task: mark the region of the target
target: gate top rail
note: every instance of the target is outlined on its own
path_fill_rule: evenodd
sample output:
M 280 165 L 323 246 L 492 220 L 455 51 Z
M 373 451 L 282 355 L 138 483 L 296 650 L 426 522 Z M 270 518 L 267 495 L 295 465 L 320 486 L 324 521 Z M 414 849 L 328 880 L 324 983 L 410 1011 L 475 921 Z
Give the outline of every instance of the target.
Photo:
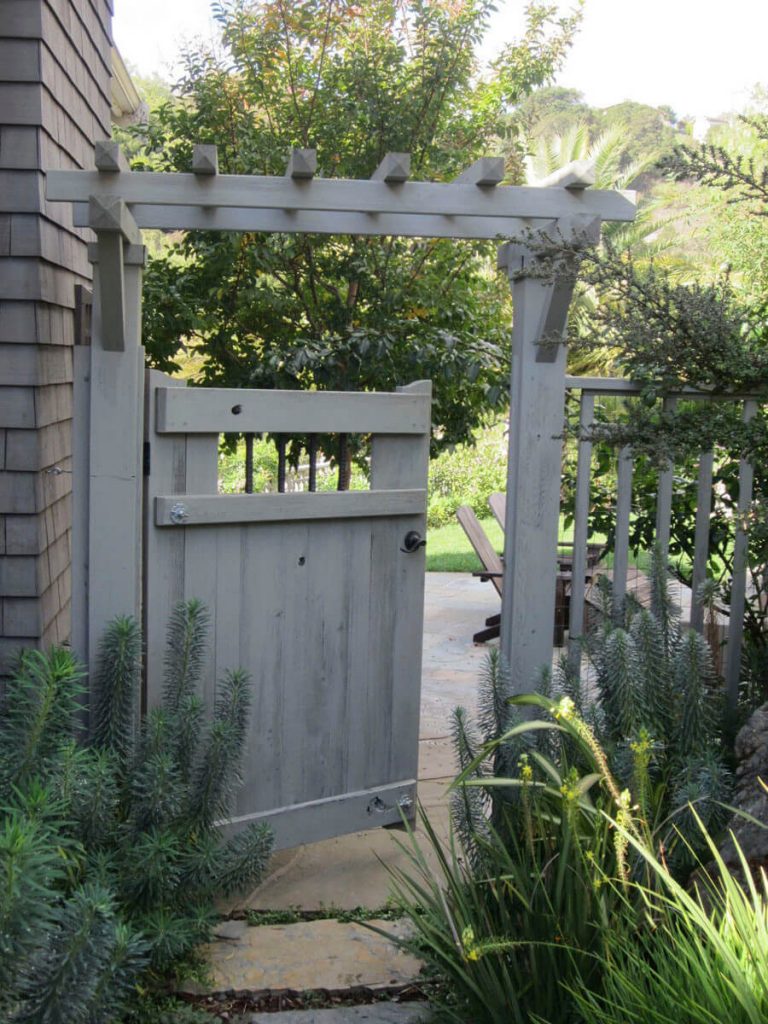
M 214 388 L 161 388 L 157 388 L 156 429 L 157 433 L 213 434 L 230 432 L 400 434 L 424 434 L 430 431 L 430 396 L 405 392 L 396 393 L 265 390 L 249 390 Z

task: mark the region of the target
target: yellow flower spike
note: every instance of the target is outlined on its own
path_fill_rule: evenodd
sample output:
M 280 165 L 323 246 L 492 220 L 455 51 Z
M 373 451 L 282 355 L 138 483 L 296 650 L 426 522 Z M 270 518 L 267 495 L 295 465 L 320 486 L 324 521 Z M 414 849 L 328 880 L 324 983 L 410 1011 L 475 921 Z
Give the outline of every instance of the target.
M 517 765 L 522 781 L 527 782 L 533 781 L 533 770 L 529 762 L 529 758 L 527 754 L 523 753 L 519 759 Z
M 573 719 L 575 712 L 575 705 L 573 700 L 566 696 L 561 698 L 557 705 L 553 708 L 552 713 L 556 720 L 563 720 L 567 721 Z

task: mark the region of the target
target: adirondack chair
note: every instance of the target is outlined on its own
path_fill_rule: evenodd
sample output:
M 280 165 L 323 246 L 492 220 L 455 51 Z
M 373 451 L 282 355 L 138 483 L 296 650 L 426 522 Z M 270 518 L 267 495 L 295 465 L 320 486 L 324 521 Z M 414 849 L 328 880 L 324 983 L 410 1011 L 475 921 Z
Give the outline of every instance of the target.
M 503 583 L 503 561 L 493 546 L 471 506 L 464 505 L 457 509 L 456 516 L 481 563 L 484 571 L 476 573 L 481 579 L 490 580 L 501 598 Z M 500 614 L 495 614 L 486 619 L 485 628 L 473 634 L 473 643 L 481 643 L 500 636 Z
M 471 507 L 461 505 L 456 514 L 475 552 L 483 565 L 483 569 L 473 574 L 484 580 L 490 580 L 501 598 L 503 586 L 503 561 L 492 545 L 482 525 Z M 553 631 L 553 646 L 562 646 L 564 641 L 564 631 L 567 624 L 567 605 L 564 618 L 561 607 L 564 600 L 563 594 L 566 582 L 570 580 L 570 573 L 566 571 L 559 571 L 557 577 L 557 588 L 555 621 Z M 500 615 L 496 614 L 486 619 L 485 628 L 473 634 L 473 641 L 478 644 L 497 637 L 500 633 Z
M 469 506 L 462 506 L 457 512 L 457 516 L 483 566 L 483 570 L 476 574 L 482 579 L 491 579 L 501 597 L 503 582 L 503 562 L 493 547 L 476 515 Z M 570 585 L 572 581 L 571 569 L 573 557 L 571 553 L 560 553 L 558 557 L 558 571 L 556 579 L 555 618 L 553 630 L 553 645 L 559 647 L 563 645 L 569 618 Z M 506 495 L 497 491 L 489 497 L 489 508 L 504 531 L 506 518 Z M 473 635 L 474 643 L 483 642 L 499 635 L 499 616 L 492 616 L 486 622 L 486 628 Z M 587 568 L 590 580 L 606 549 L 602 544 L 588 545 Z M 568 548 L 573 546 L 566 542 L 558 546 Z

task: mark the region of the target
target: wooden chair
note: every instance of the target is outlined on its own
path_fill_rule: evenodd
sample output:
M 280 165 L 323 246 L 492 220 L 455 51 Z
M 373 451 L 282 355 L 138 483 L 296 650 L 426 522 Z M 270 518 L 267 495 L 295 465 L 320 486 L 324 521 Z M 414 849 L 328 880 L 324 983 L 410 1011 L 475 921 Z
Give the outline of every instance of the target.
M 473 573 L 482 580 L 490 580 L 501 598 L 503 586 L 503 560 L 491 543 L 483 527 L 470 506 L 461 506 L 457 511 L 456 515 L 484 569 Z M 559 571 L 557 575 L 556 610 L 553 631 L 553 646 L 562 646 L 564 641 L 564 632 L 567 625 L 567 605 L 563 616 L 562 606 L 564 599 L 566 583 L 572 578 L 570 572 Z M 500 614 L 495 614 L 486 619 L 485 628 L 473 634 L 473 643 L 483 643 L 500 635 Z
M 490 579 L 501 597 L 503 584 L 503 561 L 494 548 L 471 507 L 462 505 L 457 511 L 457 517 L 483 566 L 483 570 L 475 574 L 485 580 Z M 571 543 L 566 542 L 557 546 L 571 549 L 570 553 L 558 553 L 558 572 L 556 578 L 555 611 L 553 630 L 553 646 L 560 647 L 564 644 L 565 632 L 568 627 L 573 556 Z M 489 497 L 489 507 L 500 526 L 504 531 L 506 516 L 506 494 L 496 492 Z M 586 567 L 587 571 L 587 583 L 591 580 L 606 549 L 603 544 L 593 544 L 588 546 Z M 486 620 L 486 628 L 474 634 L 473 639 L 476 644 L 498 636 L 500 616 L 495 615 Z
M 465 505 L 457 509 L 456 515 L 483 567 L 483 571 L 474 574 L 485 580 L 490 580 L 501 598 L 503 583 L 503 561 L 496 551 L 472 508 Z M 486 619 L 485 628 L 473 634 L 473 642 L 481 643 L 499 636 L 500 630 L 500 615 L 496 614 Z

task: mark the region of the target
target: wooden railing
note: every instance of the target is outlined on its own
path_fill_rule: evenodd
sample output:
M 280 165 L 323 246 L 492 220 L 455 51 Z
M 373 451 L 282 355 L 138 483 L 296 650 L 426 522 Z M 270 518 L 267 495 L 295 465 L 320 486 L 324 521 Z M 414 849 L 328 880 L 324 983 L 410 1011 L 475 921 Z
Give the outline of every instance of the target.
M 616 396 L 631 398 L 641 393 L 641 385 L 626 380 L 582 377 L 566 377 L 568 392 L 580 392 L 578 457 L 574 504 L 574 534 L 573 577 L 569 616 L 569 659 L 574 672 L 580 672 L 585 621 L 585 600 L 587 572 L 587 542 L 590 531 L 590 492 L 593 443 L 589 435 L 595 421 L 595 401 L 597 397 Z M 738 696 L 744 616 L 746 607 L 748 538 L 745 526 L 753 492 L 753 466 L 743 457 L 739 463 L 737 507 L 734 524 L 733 570 L 730 584 L 729 621 L 724 662 L 724 674 L 728 703 L 734 707 Z M 704 608 L 695 598 L 707 576 L 710 521 L 712 505 L 714 456 L 712 450 L 701 451 L 698 466 L 697 500 L 691 585 L 690 626 L 699 631 L 703 629 Z M 630 447 L 622 447 L 617 453 L 614 550 L 612 597 L 615 612 L 622 607 L 627 591 L 634 457 Z M 655 535 L 664 560 L 668 561 L 672 515 L 674 466 L 668 462 L 660 471 L 657 485 Z M 664 400 L 665 411 L 673 411 L 679 400 L 729 401 L 741 404 L 744 423 L 750 420 L 765 397 L 750 395 L 722 395 L 687 389 Z

